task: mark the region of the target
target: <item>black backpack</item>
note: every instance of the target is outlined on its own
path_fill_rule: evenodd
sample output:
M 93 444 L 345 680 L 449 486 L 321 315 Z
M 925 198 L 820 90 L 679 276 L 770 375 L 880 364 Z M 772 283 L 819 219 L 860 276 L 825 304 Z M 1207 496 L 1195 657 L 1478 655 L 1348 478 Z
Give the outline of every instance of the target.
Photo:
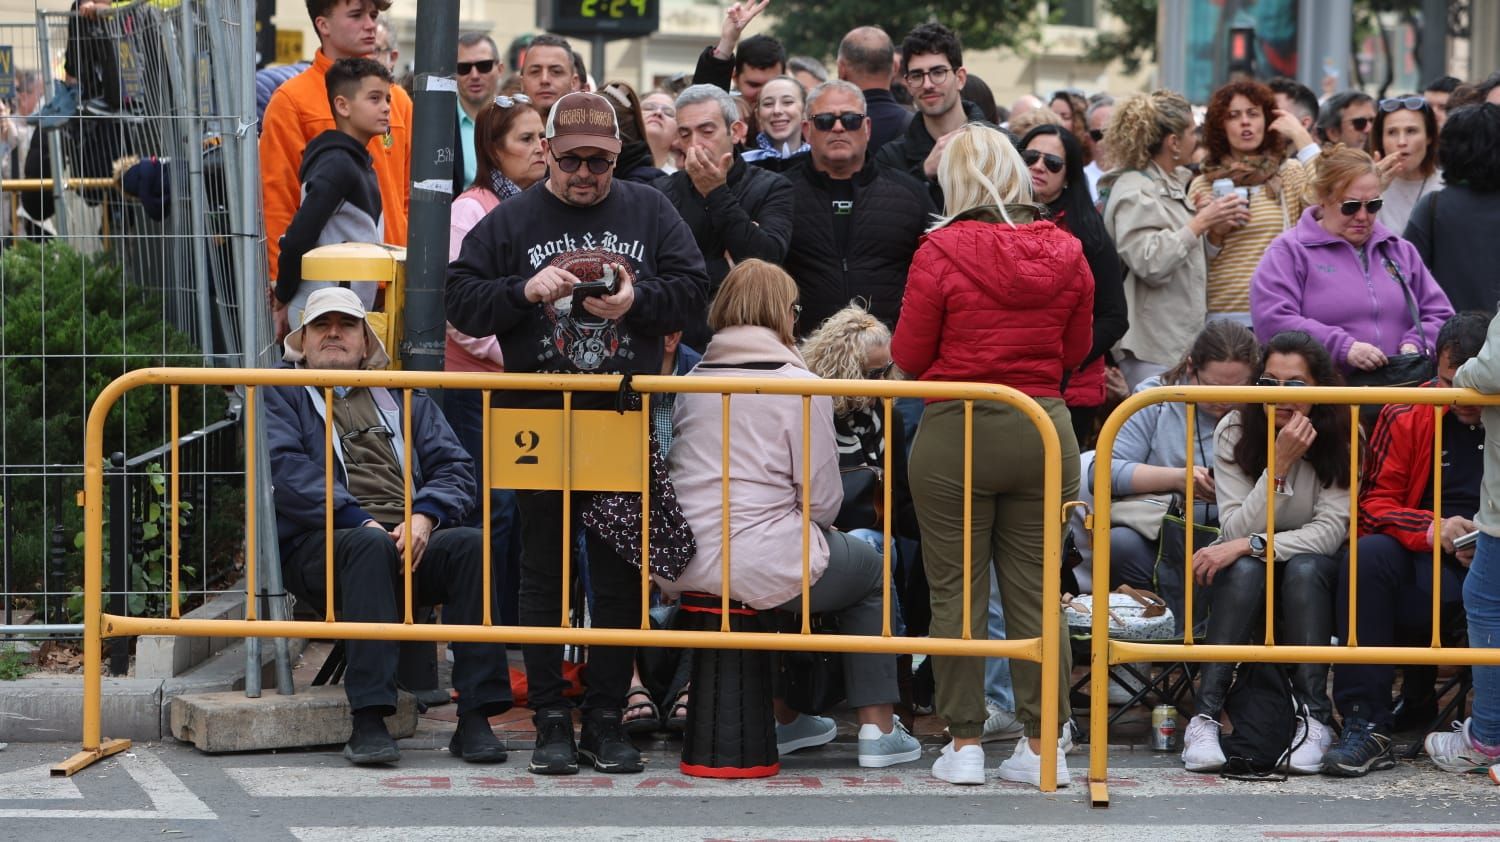
M 1284 666 L 1266 663 L 1241 663 L 1237 669 L 1235 679 L 1225 701 L 1225 710 L 1234 727 L 1232 733 L 1221 733 L 1220 742 L 1226 762 L 1221 773 L 1225 777 L 1242 780 L 1285 781 L 1299 721 L 1309 715 L 1305 707 L 1295 701 L 1289 676 Z

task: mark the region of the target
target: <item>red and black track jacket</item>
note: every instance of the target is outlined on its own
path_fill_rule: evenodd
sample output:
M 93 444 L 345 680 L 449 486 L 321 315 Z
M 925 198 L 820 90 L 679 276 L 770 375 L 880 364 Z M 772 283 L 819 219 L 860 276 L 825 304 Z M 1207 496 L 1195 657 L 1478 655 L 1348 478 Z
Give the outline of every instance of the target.
M 1368 443 L 1360 492 L 1359 535 L 1382 534 L 1391 536 L 1409 550 L 1426 551 L 1432 548 L 1429 531 L 1433 523 L 1433 511 L 1419 508 L 1432 479 L 1434 414 L 1428 406 L 1391 404 L 1382 410 Z M 1423 387 L 1433 387 L 1437 381 L 1431 381 Z

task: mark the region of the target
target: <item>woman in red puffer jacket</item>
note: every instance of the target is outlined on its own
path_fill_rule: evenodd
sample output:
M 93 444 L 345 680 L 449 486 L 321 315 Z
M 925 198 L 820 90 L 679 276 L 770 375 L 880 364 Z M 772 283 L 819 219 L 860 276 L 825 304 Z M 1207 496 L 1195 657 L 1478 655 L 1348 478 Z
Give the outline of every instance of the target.
M 952 137 L 937 170 L 949 213 L 924 238 L 912 262 L 892 351 L 894 362 L 912 378 L 927 381 L 973 381 L 1009 385 L 1036 399 L 1051 419 L 1062 445 L 1064 499 L 1071 499 L 1079 485 L 1079 450 L 1060 388 L 1064 371 L 1076 368 L 1088 355 L 1092 342 L 1093 279 L 1077 238 L 1040 218 L 1025 165 L 1004 133 L 972 123 Z M 985 639 L 991 563 L 998 578 L 1009 637 L 1040 637 L 1044 588 L 1042 542 L 1046 509 L 1042 491 L 1044 466 L 1040 435 L 1026 415 L 1000 402 L 976 401 L 973 409 L 972 548 L 970 571 L 970 635 Z M 924 540 L 924 561 L 931 589 L 932 637 L 960 638 L 963 631 L 964 402 L 934 401 L 927 406 L 912 447 L 909 480 Z M 938 714 L 947 720 L 952 738 L 933 767 L 934 776 L 953 783 L 982 784 L 984 759 L 980 739 L 986 713 L 983 690 L 983 658 L 934 658 Z M 1000 769 L 1001 778 L 1040 785 L 1041 665 L 1027 660 L 1012 663 L 1018 710 L 1027 731 Z M 1072 662 L 1064 650 L 1057 680 L 1060 723 L 1069 716 L 1067 684 Z M 1057 785 L 1069 781 L 1062 751 L 1057 754 Z

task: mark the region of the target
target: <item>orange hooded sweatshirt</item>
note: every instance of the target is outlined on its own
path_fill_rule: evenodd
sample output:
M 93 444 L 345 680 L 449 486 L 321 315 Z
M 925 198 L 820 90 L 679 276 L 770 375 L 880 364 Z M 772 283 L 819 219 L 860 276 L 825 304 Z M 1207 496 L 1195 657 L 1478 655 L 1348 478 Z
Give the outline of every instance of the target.
M 320 48 L 311 66 L 276 89 L 264 113 L 259 148 L 264 212 L 271 279 L 276 279 L 280 247 L 279 242 L 301 202 L 299 171 L 305 146 L 320 133 L 335 128 L 324 77 L 333 62 Z M 368 147 L 379 184 L 385 221 L 384 242 L 395 245 L 406 245 L 411 159 L 412 101 L 403 88 L 392 85 L 389 133 L 373 138 Z

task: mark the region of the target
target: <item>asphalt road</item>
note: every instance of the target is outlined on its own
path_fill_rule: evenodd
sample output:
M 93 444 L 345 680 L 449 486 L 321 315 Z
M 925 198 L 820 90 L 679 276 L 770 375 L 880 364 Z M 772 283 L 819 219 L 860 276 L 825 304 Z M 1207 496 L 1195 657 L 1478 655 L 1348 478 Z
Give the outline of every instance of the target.
M 69 778 L 49 778 L 47 767 L 75 750 L 70 744 L 12 744 L 0 753 L 0 840 L 301 840 L 309 842 L 613 839 L 670 842 L 677 840 L 903 840 L 944 842 L 1026 839 L 1158 840 L 1179 839 L 1500 839 L 1500 789 L 1484 777 L 1440 773 L 1424 758 L 1355 782 L 1315 777 L 1276 783 L 1241 783 L 1182 772 L 1173 755 L 1121 750 L 1112 759 L 1111 807 L 1090 808 L 1082 756 L 1070 757 L 1074 784 L 1052 795 L 998 780 L 993 770 L 1005 748 L 988 746 L 990 779 L 981 787 L 956 788 L 929 777 L 933 746 L 922 761 L 884 770 L 861 770 L 851 744 L 842 743 L 784 758 L 781 776 L 755 781 L 711 781 L 681 776 L 674 752 L 654 749 L 643 775 L 542 778 L 525 772 L 526 751 L 517 751 L 501 766 L 467 766 L 432 748 L 404 748 L 400 766 L 374 770 L 350 768 L 334 750 L 215 756 L 176 743 L 140 745 Z

